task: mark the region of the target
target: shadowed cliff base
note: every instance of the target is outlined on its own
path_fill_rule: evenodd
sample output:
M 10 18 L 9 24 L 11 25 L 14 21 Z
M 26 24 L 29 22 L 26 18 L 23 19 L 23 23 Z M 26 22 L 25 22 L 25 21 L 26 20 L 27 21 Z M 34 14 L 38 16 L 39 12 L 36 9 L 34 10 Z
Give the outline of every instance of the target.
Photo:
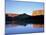
M 20 15 L 12 17 L 7 15 L 6 16 L 6 24 L 15 24 L 22 25 L 33 24 L 44 24 L 44 15 L 42 15 L 32 16 L 25 14 L 20 14 Z

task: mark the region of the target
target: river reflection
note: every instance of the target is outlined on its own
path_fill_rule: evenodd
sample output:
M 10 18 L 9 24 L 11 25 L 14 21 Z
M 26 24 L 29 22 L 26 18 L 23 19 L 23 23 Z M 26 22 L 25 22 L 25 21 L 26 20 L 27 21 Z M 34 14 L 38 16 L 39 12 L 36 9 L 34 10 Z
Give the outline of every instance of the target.
M 44 27 L 43 26 L 45 25 L 41 24 L 27 24 L 26 26 L 22 25 L 17 25 L 13 24 L 15 25 L 9 24 L 10 25 L 6 25 L 6 32 L 5 30 L 6 34 L 11 34 L 22 33 L 33 33 L 40 32 L 44 32 Z
M 44 24 L 33 24 L 33 28 L 37 28 L 44 27 Z

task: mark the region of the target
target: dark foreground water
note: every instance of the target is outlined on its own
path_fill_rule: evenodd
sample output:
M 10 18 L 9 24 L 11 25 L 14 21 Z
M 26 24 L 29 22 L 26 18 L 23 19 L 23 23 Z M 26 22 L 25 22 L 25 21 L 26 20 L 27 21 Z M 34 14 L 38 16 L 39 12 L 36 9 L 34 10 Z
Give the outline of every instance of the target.
M 14 25 L 8 24 L 10 25 L 6 25 L 5 32 L 7 35 L 10 34 L 8 35 L 12 34 L 10 35 L 15 34 L 26 33 L 35 33 L 39 32 L 39 33 L 44 31 L 44 28 L 42 27 L 37 28 L 36 26 L 34 29 L 33 24 L 29 24 L 25 26 L 19 25 Z

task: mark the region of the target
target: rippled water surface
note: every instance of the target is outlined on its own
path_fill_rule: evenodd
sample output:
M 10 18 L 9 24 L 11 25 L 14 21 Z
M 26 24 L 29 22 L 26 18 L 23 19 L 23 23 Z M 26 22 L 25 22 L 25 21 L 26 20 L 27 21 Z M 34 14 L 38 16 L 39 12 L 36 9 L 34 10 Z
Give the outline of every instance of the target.
M 8 24 L 10 25 L 6 25 L 5 32 L 7 34 L 16 34 L 20 33 L 18 34 L 23 33 L 32 33 L 39 32 L 43 32 L 44 30 L 44 28 L 42 27 L 39 28 L 35 27 L 34 29 L 33 24 L 29 24 L 25 26 L 21 25 L 14 25 Z

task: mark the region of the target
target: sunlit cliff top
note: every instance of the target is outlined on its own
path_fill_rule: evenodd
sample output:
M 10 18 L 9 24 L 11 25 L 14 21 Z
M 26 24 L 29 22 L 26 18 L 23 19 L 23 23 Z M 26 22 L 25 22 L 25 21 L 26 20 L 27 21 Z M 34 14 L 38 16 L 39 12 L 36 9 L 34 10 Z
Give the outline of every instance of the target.
M 44 15 L 44 10 L 35 10 L 34 12 L 33 10 L 32 16 L 43 15 Z

